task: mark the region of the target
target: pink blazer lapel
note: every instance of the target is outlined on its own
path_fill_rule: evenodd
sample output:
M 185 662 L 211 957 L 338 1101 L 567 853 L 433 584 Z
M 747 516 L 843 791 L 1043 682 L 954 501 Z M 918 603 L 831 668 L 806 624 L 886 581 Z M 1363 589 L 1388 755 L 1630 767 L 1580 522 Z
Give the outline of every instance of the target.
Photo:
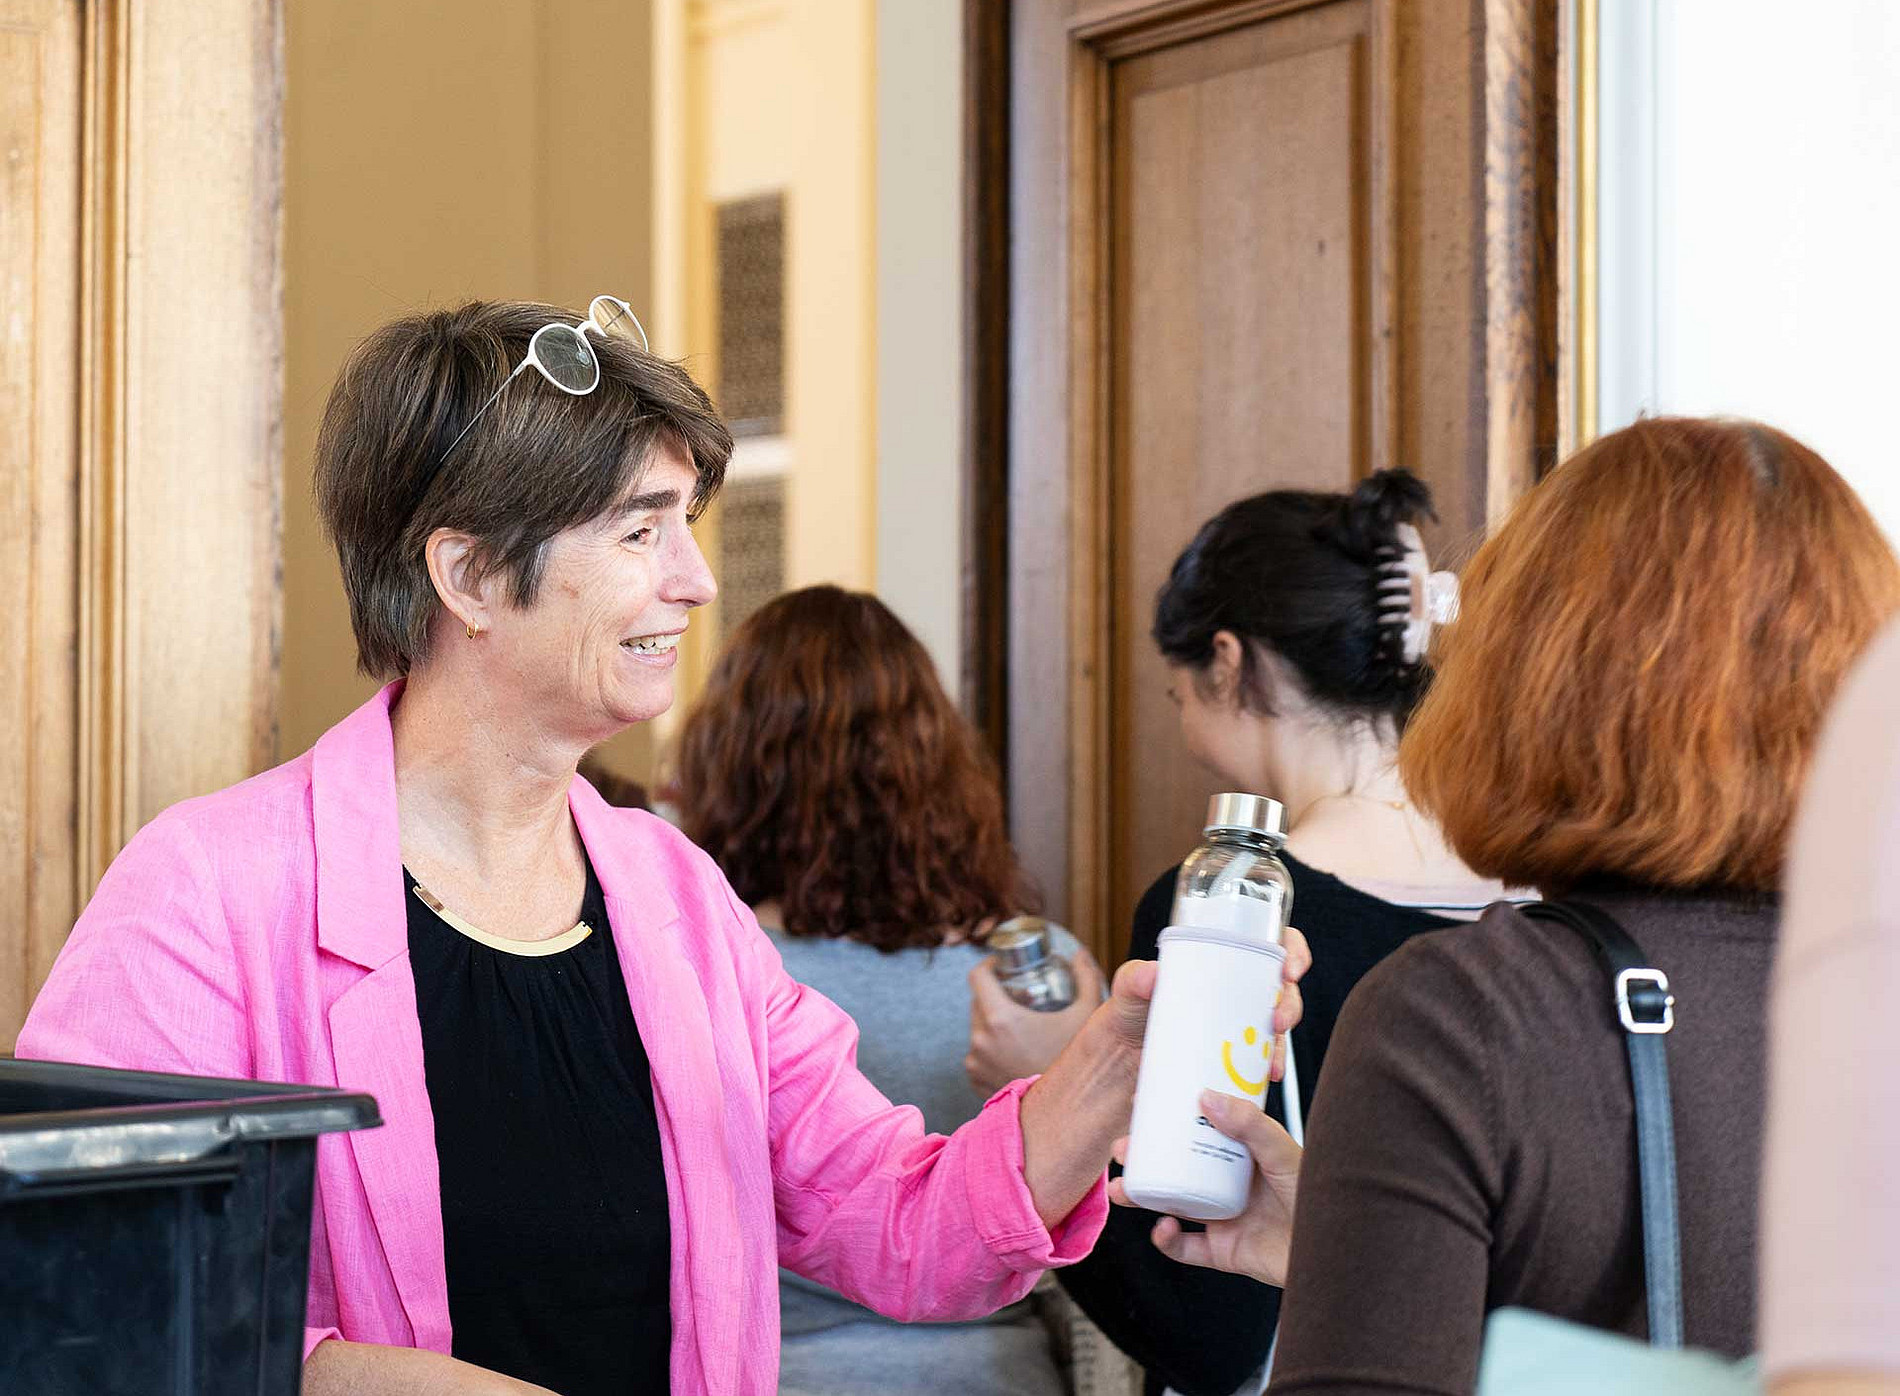
M 740 1302 L 714 1302 L 712 1297 L 742 1292 L 747 1266 L 741 1214 L 727 1142 L 727 1123 L 711 1013 L 699 978 L 684 950 L 679 913 L 667 886 L 671 875 L 584 780 L 576 780 L 569 802 L 605 896 L 619 960 L 653 1078 L 667 1182 L 673 1247 L 671 1272 L 675 1334 L 696 1348 L 706 1391 L 740 1390 L 740 1362 L 746 1342 Z M 692 1334 L 678 1334 L 678 1327 L 691 1323 Z
M 346 1136 L 368 1199 L 374 1226 L 417 1346 L 448 1352 L 450 1337 L 438 1164 L 407 936 L 389 710 L 401 686 L 392 684 L 321 738 L 313 752 L 312 795 L 317 875 L 317 940 L 320 948 L 368 971 L 333 1001 L 327 1014 L 339 1085 L 375 1095 L 386 1125 Z M 352 1234 L 343 1199 L 334 1200 L 338 1215 L 325 1215 L 332 1236 Z

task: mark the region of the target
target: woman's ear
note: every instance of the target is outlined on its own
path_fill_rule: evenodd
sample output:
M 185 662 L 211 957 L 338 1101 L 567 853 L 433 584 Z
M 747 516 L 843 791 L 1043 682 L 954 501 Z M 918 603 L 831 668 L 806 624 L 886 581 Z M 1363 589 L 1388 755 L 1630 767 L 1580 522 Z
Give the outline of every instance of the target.
M 1242 642 L 1232 631 L 1220 630 L 1213 636 L 1212 655 L 1203 672 L 1208 691 L 1222 702 L 1238 705 L 1241 697 L 1240 689 L 1244 670 L 1245 654 Z
M 425 558 L 432 584 L 442 605 L 472 636 L 490 628 L 493 602 L 491 591 L 495 574 L 490 570 L 485 577 L 479 565 L 478 542 L 472 535 L 440 527 L 431 534 L 425 546 Z

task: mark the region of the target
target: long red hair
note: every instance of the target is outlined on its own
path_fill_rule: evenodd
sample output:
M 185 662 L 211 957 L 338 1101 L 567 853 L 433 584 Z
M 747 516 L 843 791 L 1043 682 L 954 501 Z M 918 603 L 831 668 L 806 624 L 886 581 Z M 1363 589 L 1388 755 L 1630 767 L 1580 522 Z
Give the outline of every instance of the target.
M 717 860 L 738 895 L 749 903 L 779 900 L 785 930 L 793 935 L 847 937 L 887 950 L 940 944 L 952 933 L 970 934 L 991 919 L 1033 909 L 1034 897 L 1007 837 L 998 777 L 974 733 L 948 698 L 921 643 L 880 600 L 830 585 L 783 594 L 752 614 L 726 644 L 702 697 L 684 724 L 676 764 L 683 831 Z

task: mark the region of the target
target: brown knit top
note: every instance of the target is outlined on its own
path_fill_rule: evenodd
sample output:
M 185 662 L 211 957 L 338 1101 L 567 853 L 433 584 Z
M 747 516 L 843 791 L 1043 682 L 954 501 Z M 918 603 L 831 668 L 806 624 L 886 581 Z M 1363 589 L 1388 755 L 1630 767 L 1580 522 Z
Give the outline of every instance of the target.
M 1636 1336 L 1647 1335 L 1631 1085 L 1606 973 L 1574 930 L 1531 920 L 1501 904 L 1475 924 L 1414 938 L 1362 979 L 1338 1021 L 1308 1139 L 1272 1391 L 1469 1393 L 1475 1385 L 1484 1319 L 1489 1310 L 1513 1304 Z M 1678 1013 L 1668 1044 L 1679 1169 L 1687 1341 L 1735 1356 L 1754 1349 L 1756 1203 L 1763 1121 L 1765 999 L 1778 915 L 1772 899 L 1692 897 L 1596 887 L 1575 895 L 1613 914 L 1671 980 Z

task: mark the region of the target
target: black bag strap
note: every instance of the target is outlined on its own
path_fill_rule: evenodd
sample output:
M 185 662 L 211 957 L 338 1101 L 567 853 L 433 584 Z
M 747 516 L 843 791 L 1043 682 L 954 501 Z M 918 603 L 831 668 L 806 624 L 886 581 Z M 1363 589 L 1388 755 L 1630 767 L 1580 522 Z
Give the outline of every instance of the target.
M 1644 1239 L 1645 1272 L 1651 1345 L 1659 1348 L 1680 1349 L 1684 1343 L 1680 1236 L 1677 1195 L 1677 1172 L 1665 1035 L 1674 1027 L 1674 998 L 1666 975 L 1651 965 L 1641 948 L 1613 918 L 1595 906 L 1575 901 L 1528 903 L 1519 909 L 1527 916 L 1568 926 L 1585 938 L 1612 973 L 1614 1011 L 1625 1035 L 1633 1090 Z

